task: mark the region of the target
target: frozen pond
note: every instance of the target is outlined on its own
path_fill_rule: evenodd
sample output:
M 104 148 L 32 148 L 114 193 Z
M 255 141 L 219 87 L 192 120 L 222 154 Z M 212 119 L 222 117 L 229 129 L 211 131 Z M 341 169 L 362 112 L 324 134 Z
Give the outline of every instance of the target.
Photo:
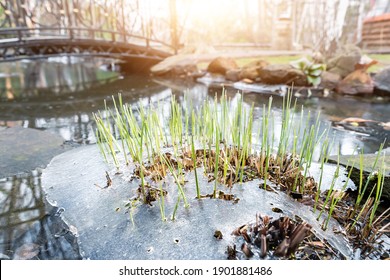
M 173 94 L 184 107 L 186 101 L 190 100 L 195 104 L 214 96 L 222 90 L 194 82 L 162 81 L 145 75 L 109 73 L 100 62 L 89 61 L 85 63 L 73 59 L 68 61 L 33 62 L 26 61 L 10 66 L 2 65 L 0 80 L 0 133 L 4 133 L 6 127 L 28 128 L 36 130 L 42 130 L 61 139 L 67 148 L 71 148 L 95 143 L 93 113 L 104 110 L 104 99 L 110 105 L 111 96 L 121 92 L 124 101 L 133 105 L 153 102 L 168 103 Z M 68 241 L 63 236 L 71 235 L 73 231 L 56 229 L 58 222 L 53 213 L 58 213 L 50 207 L 45 206 L 46 202 L 42 191 L 40 171 L 36 171 L 37 166 L 30 166 L 30 171 L 20 175 L 23 170 L 14 170 L 13 174 L 4 175 L 0 180 L 0 198 L 2 202 L 0 211 L 2 231 L 0 253 L 3 258 L 19 258 L 21 251 L 34 258 L 64 259 L 79 258 L 78 250 L 72 247 L 74 240 Z M 323 128 L 331 127 L 330 133 L 336 140 L 332 154 L 336 154 L 338 149 L 345 155 L 353 154 L 359 148 L 364 148 L 364 153 L 372 153 L 378 150 L 380 143 L 390 138 L 389 132 L 377 127 L 367 126 L 352 130 L 334 125 L 344 118 L 352 116 L 380 122 L 388 122 L 389 110 L 388 101 L 377 98 L 367 99 L 351 97 L 334 96 L 330 98 L 298 98 L 298 106 L 304 105 L 306 111 L 312 111 L 313 121 L 317 112 L 321 112 L 321 124 Z M 276 129 L 280 126 L 282 102 L 282 97 L 270 93 L 271 89 L 266 88 L 265 93 L 237 84 L 244 94 L 243 99 L 247 107 L 254 103 L 254 114 L 257 119 L 261 118 L 263 105 L 268 103 L 268 98 L 272 95 Z M 192 215 L 196 207 L 223 207 L 227 205 L 232 208 L 243 207 L 238 204 L 231 206 L 227 201 L 207 201 L 203 199 L 200 203 L 194 200 L 188 213 L 179 208 L 178 222 L 161 223 L 158 207 L 136 212 L 134 216 L 136 221 L 142 219 L 139 214 L 155 217 L 155 227 L 173 227 L 178 223 L 185 223 L 184 215 Z M 121 194 L 116 202 L 121 209 L 117 214 L 116 225 L 120 225 L 124 235 L 134 230 L 130 224 L 128 214 L 124 214 L 122 200 L 133 194 L 129 191 Z M 264 210 L 258 209 L 253 212 L 240 214 L 237 218 L 238 224 L 232 220 L 230 224 L 215 224 L 216 227 L 229 233 L 229 227 L 252 221 L 256 213 Z M 105 182 L 104 173 L 99 173 L 92 185 L 92 189 L 103 197 L 107 192 L 114 193 L 116 188 L 101 190 L 93 184 Z M 72 206 L 58 199 L 58 207 L 65 209 L 64 216 L 70 220 Z M 140 256 L 158 258 L 157 253 L 150 254 L 147 250 L 149 245 L 145 242 L 145 247 L 139 248 L 137 252 L 143 252 Z M 239 98 L 238 89 L 230 88 L 226 91 L 230 98 Z M 223 242 L 217 243 L 219 249 L 207 256 L 213 258 L 224 250 Z M 83 249 L 92 258 L 103 257 L 101 252 L 98 256 L 95 252 Z M 85 236 L 84 230 L 80 230 L 80 239 L 84 241 L 93 237 Z M 178 236 L 182 238 L 177 247 L 186 246 L 185 238 L 177 232 Z M 226 219 L 230 214 L 217 216 L 212 220 Z M 213 234 L 204 233 L 203 237 L 213 239 Z M 110 238 L 104 241 L 109 246 L 115 239 Z M 274 214 L 265 206 L 264 213 Z M 29 162 L 39 162 L 31 155 Z M 6 150 L 12 153 L 12 147 L 1 147 Z M 167 217 L 172 212 L 167 204 Z M 199 215 L 199 221 L 207 214 Z M 256 188 L 256 195 L 262 192 Z M 231 213 L 239 213 L 237 209 Z M 210 243 L 201 243 L 205 246 Z

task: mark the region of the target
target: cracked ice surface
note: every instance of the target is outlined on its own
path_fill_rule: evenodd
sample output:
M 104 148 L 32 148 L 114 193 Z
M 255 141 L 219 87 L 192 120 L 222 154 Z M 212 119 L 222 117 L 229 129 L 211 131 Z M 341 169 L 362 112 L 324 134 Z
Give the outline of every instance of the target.
M 326 239 L 335 248 L 348 258 L 353 258 L 353 253 L 348 243 L 342 236 L 333 234 L 332 229 L 342 227 L 332 218 L 327 231 L 322 230 L 311 207 L 300 204 L 281 192 L 276 193 L 265 191 L 259 188 L 260 180 L 233 186 L 232 193 L 240 199 L 237 204 L 219 199 L 207 199 L 197 200 L 193 173 L 189 173 L 184 188 L 190 207 L 185 209 L 182 201 L 179 207 L 175 221 L 170 220 L 178 194 L 174 182 L 163 187 L 169 192 L 165 199 L 165 212 L 168 219 L 165 223 L 161 219 L 159 201 L 153 202 L 154 206 L 140 205 L 133 211 L 134 227 L 124 206 L 126 200 L 136 195 L 137 180 L 130 181 L 130 167 L 122 166 L 122 174 L 116 174 L 112 167 L 104 162 L 96 145 L 74 149 L 55 157 L 42 174 L 42 184 L 47 194 L 49 202 L 65 209 L 62 215 L 67 223 L 77 228 L 80 247 L 85 258 L 96 259 L 226 259 L 226 247 L 234 242 L 231 233 L 237 226 L 253 221 L 257 212 L 277 218 L 284 214 L 292 218 L 296 215 L 311 225 L 318 236 Z M 215 182 L 208 183 L 206 178 L 200 177 L 201 194 L 211 194 Z M 109 188 L 100 188 L 106 185 L 105 171 L 110 173 L 113 183 Z M 217 240 L 213 237 L 215 230 L 220 230 L 223 234 L 223 240 Z M 283 214 L 271 212 L 274 206 L 283 210 Z M 223 186 L 218 187 L 226 193 L 230 191 Z

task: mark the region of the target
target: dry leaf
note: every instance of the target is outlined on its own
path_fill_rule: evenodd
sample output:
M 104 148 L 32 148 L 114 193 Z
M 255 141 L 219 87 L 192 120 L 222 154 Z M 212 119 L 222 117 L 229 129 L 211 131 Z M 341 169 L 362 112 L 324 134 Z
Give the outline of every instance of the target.
M 243 243 L 241 247 L 241 249 L 246 256 L 247 258 L 251 258 L 254 254 L 253 253 L 246 243 Z
M 245 78 L 241 81 L 248 84 L 252 84 L 253 82 L 253 80 L 246 78 Z
M 361 123 L 372 122 L 376 122 L 373 120 L 369 120 L 361 118 L 353 117 L 348 117 L 350 118 L 346 118 L 340 121 L 340 123 Z
M 378 124 L 380 125 L 386 130 L 390 130 L 390 122 L 385 122 L 387 123 L 382 122 Z

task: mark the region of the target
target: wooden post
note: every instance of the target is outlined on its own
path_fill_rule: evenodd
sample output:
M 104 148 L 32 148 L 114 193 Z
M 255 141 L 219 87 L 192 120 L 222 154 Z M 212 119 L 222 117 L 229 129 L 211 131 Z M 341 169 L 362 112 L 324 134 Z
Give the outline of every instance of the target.
M 72 1 L 68 1 L 64 0 L 65 15 L 66 15 L 67 20 L 67 24 L 68 24 L 67 28 L 69 32 L 69 39 L 71 39 L 72 40 L 74 36 L 73 31 L 73 24 L 72 17 L 73 11 L 71 11 L 72 7 L 70 7 L 68 6 L 72 4 Z
M 95 25 L 96 23 L 94 13 L 95 7 L 93 6 L 93 2 L 94 1 L 90 0 L 89 7 L 89 12 L 91 24 L 92 29 L 95 29 Z M 95 31 L 93 31 L 89 34 L 91 34 L 93 40 L 95 40 Z

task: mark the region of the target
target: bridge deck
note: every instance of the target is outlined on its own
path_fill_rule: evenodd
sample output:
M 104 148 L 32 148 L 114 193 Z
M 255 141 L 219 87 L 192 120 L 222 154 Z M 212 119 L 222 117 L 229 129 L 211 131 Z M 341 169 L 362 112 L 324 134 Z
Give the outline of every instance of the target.
M 142 59 L 151 62 L 158 62 L 172 54 L 169 50 L 169 46 L 162 42 L 153 41 L 143 37 L 114 31 L 80 28 L 68 28 L 64 29 L 52 28 L 28 29 L 29 28 L 10 28 L 0 30 L 0 62 L 19 60 L 25 58 L 39 58 L 60 55 L 91 56 L 99 56 L 110 57 L 127 61 L 137 59 Z

